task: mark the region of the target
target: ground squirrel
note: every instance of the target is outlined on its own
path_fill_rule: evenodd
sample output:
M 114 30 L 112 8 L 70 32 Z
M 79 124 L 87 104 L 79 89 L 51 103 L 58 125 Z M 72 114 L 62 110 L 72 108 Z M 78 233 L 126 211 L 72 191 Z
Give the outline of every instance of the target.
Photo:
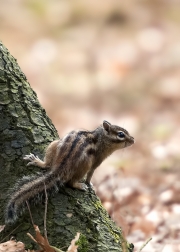
M 30 161 L 27 165 L 34 165 L 43 168 L 47 168 L 47 172 L 28 177 L 23 177 L 15 186 L 10 195 L 10 198 L 5 211 L 5 223 L 14 223 L 17 219 L 19 214 L 24 208 L 26 201 L 30 201 L 36 198 L 36 202 L 44 192 L 45 184 L 47 191 L 58 191 L 58 188 L 66 184 L 74 188 L 82 190 L 86 190 L 90 182 L 95 169 L 101 164 L 103 160 L 113 153 L 116 150 L 131 146 L 134 142 L 134 138 L 129 134 L 127 130 L 115 125 L 111 125 L 108 121 L 103 121 L 102 125 L 92 131 L 72 131 L 62 139 L 53 141 L 47 148 L 44 161 L 41 160 L 33 154 L 27 155 L 23 159 Z M 86 176 L 85 183 L 79 182 Z

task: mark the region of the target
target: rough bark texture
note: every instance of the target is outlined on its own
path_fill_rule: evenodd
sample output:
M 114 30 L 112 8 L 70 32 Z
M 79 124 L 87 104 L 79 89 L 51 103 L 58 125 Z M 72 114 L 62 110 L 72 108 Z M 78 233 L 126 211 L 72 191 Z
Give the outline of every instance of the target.
M 23 161 L 23 156 L 31 152 L 42 157 L 46 146 L 53 140 L 58 138 L 58 134 L 55 128 L 38 101 L 35 93 L 31 88 L 24 74 L 23 74 L 16 61 L 10 54 L 6 48 L 0 42 L 0 172 L 1 176 L 0 191 L 0 205 L 1 209 L 0 216 L 0 224 L 4 224 L 4 206 L 7 200 L 8 189 L 12 187 L 18 179 L 25 175 L 33 174 L 38 171 L 38 168 L 32 167 L 26 167 L 26 162 Z M 64 187 L 60 189 L 59 193 L 49 199 L 48 205 L 47 222 L 48 237 L 51 245 L 61 248 L 65 251 L 77 232 L 84 234 L 81 238 L 81 245 L 78 251 L 109 251 L 132 251 L 132 246 L 125 241 L 122 235 L 121 229 L 117 227 L 110 218 L 92 189 L 86 192 L 83 192 Z M 26 210 L 22 217 L 14 226 L 8 226 L 1 234 L 1 241 L 5 236 L 7 240 L 12 234 L 18 240 L 25 242 L 27 248 L 33 248 L 34 245 L 26 235 L 27 232 L 34 234 L 28 211 Z M 40 203 L 35 206 L 30 206 L 34 222 L 43 231 L 44 204 Z

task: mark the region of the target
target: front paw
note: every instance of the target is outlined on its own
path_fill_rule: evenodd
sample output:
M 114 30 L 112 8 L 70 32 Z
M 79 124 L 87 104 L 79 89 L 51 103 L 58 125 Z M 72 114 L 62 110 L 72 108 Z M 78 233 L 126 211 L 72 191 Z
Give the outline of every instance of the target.
M 26 156 L 22 159 L 30 161 L 27 165 L 28 166 L 32 165 L 37 166 L 37 164 L 40 160 L 39 157 L 34 155 L 35 154 L 30 153 L 29 155 L 24 155 Z
M 86 185 L 91 188 L 93 189 L 94 187 L 92 182 L 90 182 L 86 181 Z
M 86 184 L 84 183 L 77 182 L 70 185 L 72 188 L 78 189 L 83 191 L 87 191 L 88 188 Z
M 83 183 L 78 183 L 80 184 L 80 188 L 79 189 L 83 191 L 87 191 L 88 187 L 87 185 Z

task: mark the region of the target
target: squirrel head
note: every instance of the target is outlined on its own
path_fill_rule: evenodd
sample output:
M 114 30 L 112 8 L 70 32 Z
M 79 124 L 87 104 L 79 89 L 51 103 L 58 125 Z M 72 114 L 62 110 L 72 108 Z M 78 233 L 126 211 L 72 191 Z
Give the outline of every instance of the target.
M 114 149 L 121 149 L 130 146 L 135 142 L 133 137 L 131 136 L 127 130 L 121 127 L 114 125 L 110 124 L 108 121 L 104 120 L 102 126 L 104 131 L 105 137 L 105 141 L 110 144 L 111 144 Z

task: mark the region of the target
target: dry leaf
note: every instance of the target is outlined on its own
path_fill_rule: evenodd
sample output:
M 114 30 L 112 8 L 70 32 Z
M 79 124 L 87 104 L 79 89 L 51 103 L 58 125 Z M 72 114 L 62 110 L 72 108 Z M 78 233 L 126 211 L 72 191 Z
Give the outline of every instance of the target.
M 0 228 L 0 232 L 2 232 L 4 230 L 5 226 L 6 225 L 1 225 Z
M 4 243 L 1 243 L 0 246 L 0 251 L 3 252 L 23 252 L 25 251 L 24 244 L 21 242 L 16 242 L 15 240 L 11 240 Z
M 51 247 L 47 239 L 42 236 L 40 232 L 39 227 L 36 225 L 34 225 L 34 228 L 36 233 L 36 237 L 34 238 L 31 234 L 27 233 L 28 236 L 42 248 L 44 252 L 55 252 L 55 249 Z
M 67 252 L 77 252 L 78 245 L 76 245 L 76 243 L 78 240 L 80 236 L 80 233 L 77 233 L 75 237 L 71 242 L 71 244 L 68 249 Z

